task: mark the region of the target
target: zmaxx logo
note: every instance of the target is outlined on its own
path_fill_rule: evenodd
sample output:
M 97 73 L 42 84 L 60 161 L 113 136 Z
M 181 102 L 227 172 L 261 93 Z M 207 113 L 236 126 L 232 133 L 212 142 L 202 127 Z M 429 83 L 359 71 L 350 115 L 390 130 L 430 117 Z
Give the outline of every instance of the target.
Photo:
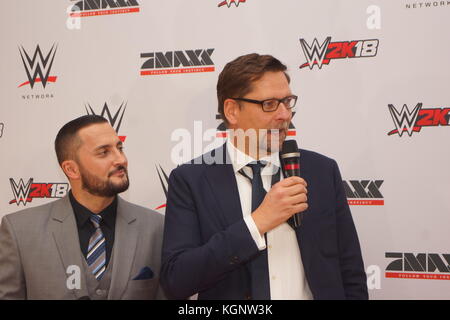
M 194 50 L 176 51 L 160 52 L 142 53 L 140 58 L 146 58 L 146 61 L 142 65 L 140 75 L 151 75 L 172 74 L 187 73 L 210 72 L 215 71 L 214 63 L 211 58 L 214 49 L 198 49 Z
M 72 6 L 70 16 L 73 17 L 82 17 L 93 16 L 106 15 L 119 14 L 139 12 L 140 10 L 138 2 L 135 0 L 73 0 L 71 1 L 78 1 Z
M 380 188 L 384 181 L 385 180 L 349 180 L 348 182 L 344 180 L 343 182 L 344 188 L 348 201 L 348 205 L 384 205 L 384 201 L 383 196 L 380 191 Z
M 327 37 L 323 43 L 320 45 L 316 37 L 310 46 L 305 40 L 301 38 L 300 41 L 301 46 L 307 61 L 300 66 L 300 69 L 307 67 L 311 69 L 316 65 L 320 70 L 324 64 L 328 65 L 332 59 L 356 58 L 369 57 L 374 57 L 377 53 L 379 43 L 379 39 L 358 40 L 335 42 L 331 42 L 331 37 Z
M 33 55 L 28 54 L 26 50 L 21 46 L 19 50 L 26 73 L 28 81 L 22 83 L 17 87 L 21 87 L 29 84 L 32 89 L 36 82 L 40 82 L 45 89 L 48 82 L 56 82 L 57 78 L 56 76 L 50 76 L 50 74 L 57 48 L 55 44 L 54 44 L 45 57 L 39 45 L 37 45 Z
M 15 198 L 8 203 L 11 204 L 16 203 L 18 207 L 21 202 L 25 206 L 28 202 L 32 202 L 33 198 L 60 198 L 64 197 L 67 193 L 69 189 L 68 183 L 34 183 L 31 177 L 25 185 L 24 181 L 21 178 L 17 184 L 14 179 L 10 178 L 10 182 L 12 190 L 14 197 Z
M 101 116 L 108 120 L 111 125 L 115 130 L 117 134 L 119 134 L 119 130 L 121 126 L 127 103 L 123 102 L 118 109 L 114 116 L 111 113 L 106 102 L 105 103 L 101 112 L 100 115 Z M 88 115 L 96 115 L 96 114 L 93 109 L 88 103 L 85 107 Z M 120 140 L 125 143 L 126 136 L 119 136 Z
M 217 138 L 227 138 L 227 129 L 224 122 L 222 121 L 217 128 L 216 137 Z M 292 122 L 290 122 L 287 134 L 287 136 L 296 136 L 296 129 Z M 217 120 L 221 121 L 222 119 L 221 115 L 220 114 L 216 114 L 216 120 Z M 294 117 L 296 112 L 293 112 L 292 117 Z
M 385 252 L 385 257 L 391 259 L 395 259 L 387 265 L 385 277 L 388 278 L 422 279 L 445 280 L 450 280 L 450 254 L 438 254 L 434 253 L 430 254 L 424 253 L 420 253 L 416 255 L 412 253 Z
M 400 111 L 395 108 L 393 104 L 389 104 L 388 106 L 391 116 L 396 128 L 388 132 L 388 135 L 392 135 L 396 133 L 401 137 L 405 131 L 410 136 L 412 136 L 413 132 L 420 132 L 422 127 L 439 126 L 448 126 L 450 123 L 450 108 L 436 108 L 422 109 L 422 103 L 418 103 L 413 110 L 409 110 L 408 106 L 405 103 Z
M 224 0 L 226 1 L 221 1 L 218 5 L 218 7 L 227 6 L 229 9 L 232 4 L 233 4 L 237 7 L 238 7 L 240 3 L 244 3 L 247 1 L 245 0 Z

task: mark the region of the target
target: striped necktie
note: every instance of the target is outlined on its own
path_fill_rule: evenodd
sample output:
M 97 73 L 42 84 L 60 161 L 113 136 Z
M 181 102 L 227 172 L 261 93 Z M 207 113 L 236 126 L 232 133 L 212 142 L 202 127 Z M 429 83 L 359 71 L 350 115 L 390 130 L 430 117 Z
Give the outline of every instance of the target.
M 88 253 L 86 257 L 87 262 L 89 270 L 95 277 L 98 281 L 101 279 L 105 271 L 106 267 L 106 255 L 105 238 L 100 227 L 100 222 L 102 218 L 100 215 L 93 214 L 90 219 L 95 228 L 95 232 L 93 234 L 90 238 L 88 248 Z

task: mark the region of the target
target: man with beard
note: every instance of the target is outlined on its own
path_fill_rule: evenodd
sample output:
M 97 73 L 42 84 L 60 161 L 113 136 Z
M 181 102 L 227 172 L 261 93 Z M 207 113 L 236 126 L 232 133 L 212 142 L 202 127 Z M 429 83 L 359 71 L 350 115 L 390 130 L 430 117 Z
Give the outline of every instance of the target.
M 302 177 L 281 178 L 279 150 L 285 139 L 297 98 L 290 89 L 286 66 L 274 57 L 267 55 L 250 54 L 239 57 L 225 66 L 218 79 L 217 92 L 220 113 L 228 130 L 228 140 L 223 146 L 173 170 L 170 176 L 165 222 L 162 258 L 161 283 L 169 298 L 182 299 L 198 293 L 198 299 L 300 299 L 368 299 L 366 279 L 358 238 L 345 195 L 338 167 L 335 161 L 315 152 L 301 150 L 300 165 L 302 169 Z M 295 213 L 304 213 L 304 218 L 299 228 L 290 227 L 289 220 Z
M 123 144 L 107 120 L 100 116 L 88 115 L 72 120 L 61 128 L 55 140 L 55 148 L 59 164 L 70 182 L 71 188 L 68 196 L 48 204 L 24 210 L 5 216 L 0 227 L 0 299 L 77 299 L 94 300 L 117 299 L 152 299 L 165 298 L 159 286 L 159 276 L 163 221 L 162 215 L 124 200 L 118 194 L 128 189 L 129 184 L 127 159 L 123 151 Z

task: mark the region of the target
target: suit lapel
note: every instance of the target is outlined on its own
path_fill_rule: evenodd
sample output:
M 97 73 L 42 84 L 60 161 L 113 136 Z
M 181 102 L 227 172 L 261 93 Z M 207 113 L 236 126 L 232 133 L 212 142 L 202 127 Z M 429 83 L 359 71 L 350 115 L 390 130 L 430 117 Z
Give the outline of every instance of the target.
M 222 210 L 223 216 L 223 220 L 226 226 L 230 225 L 243 218 L 236 178 L 226 148 L 226 143 L 223 146 L 213 151 L 213 158 L 215 152 L 218 152 L 224 156 L 219 158 L 224 159 L 224 164 L 218 163 L 208 166 L 206 173 L 206 177 L 211 187 L 211 191 L 214 195 L 215 199 Z
M 305 270 L 310 270 L 309 262 L 311 261 L 310 256 L 310 252 L 315 251 L 315 247 L 317 246 L 317 242 L 315 239 L 314 234 L 311 233 L 314 231 L 309 228 L 310 218 L 314 213 L 316 209 L 316 204 L 314 200 L 317 195 L 311 196 L 315 193 L 314 179 L 311 173 L 311 163 L 306 162 L 304 157 L 300 157 L 300 164 L 301 176 L 308 184 L 308 209 L 303 212 L 303 217 L 302 222 L 300 227 L 296 229 L 296 234 L 301 254 L 303 266 L 304 266 Z M 306 273 L 307 277 L 310 273 Z
M 88 293 L 83 264 L 83 257 L 81 252 L 78 231 L 74 214 L 68 196 L 67 196 L 56 202 L 52 208 L 50 226 L 64 269 L 64 273 L 66 273 L 68 266 L 78 266 L 80 269 L 80 279 L 81 289 L 73 291 L 77 299 L 78 298 L 89 295 Z
M 119 300 L 125 290 L 130 277 L 131 269 L 134 258 L 137 245 L 138 235 L 138 222 L 135 216 L 127 208 L 126 202 L 119 197 L 118 196 L 117 214 L 115 230 L 114 253 L 112 276 L 108 299 Z

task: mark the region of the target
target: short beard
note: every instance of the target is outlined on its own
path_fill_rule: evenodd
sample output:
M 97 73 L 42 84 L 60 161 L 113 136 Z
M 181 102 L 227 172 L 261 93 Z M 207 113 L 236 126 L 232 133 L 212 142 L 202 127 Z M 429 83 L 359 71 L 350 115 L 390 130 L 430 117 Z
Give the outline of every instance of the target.
M 280 151 L 283 143 L 287 137 L 288 127 L 288 123 L 276 129 L 268 129 L 259 136 L 259 150 L 265 152 L 269 154 Z M 283 138 L 279 135 L 284 134 Z M 279 131 L 284 131 L 282 133 Z M 271 132 L 270 134 L 267 132 Z
M 80 172 L 82 184 L 82 188 L 90 193 L 90 194 L 103 197 L 113 197 L 122 192 L 126 191 L 129 186 L 129 179 L 127 170 L 125 167 L 121 166 L 116 169 L 108 175 L 108 179 L 105 181 L 103 181 L 91 174 L 86 170 L 80 166 Z M 112 183 L 109 177 L 117 171 L 123 169 L 127 180 L 119 184 Z

